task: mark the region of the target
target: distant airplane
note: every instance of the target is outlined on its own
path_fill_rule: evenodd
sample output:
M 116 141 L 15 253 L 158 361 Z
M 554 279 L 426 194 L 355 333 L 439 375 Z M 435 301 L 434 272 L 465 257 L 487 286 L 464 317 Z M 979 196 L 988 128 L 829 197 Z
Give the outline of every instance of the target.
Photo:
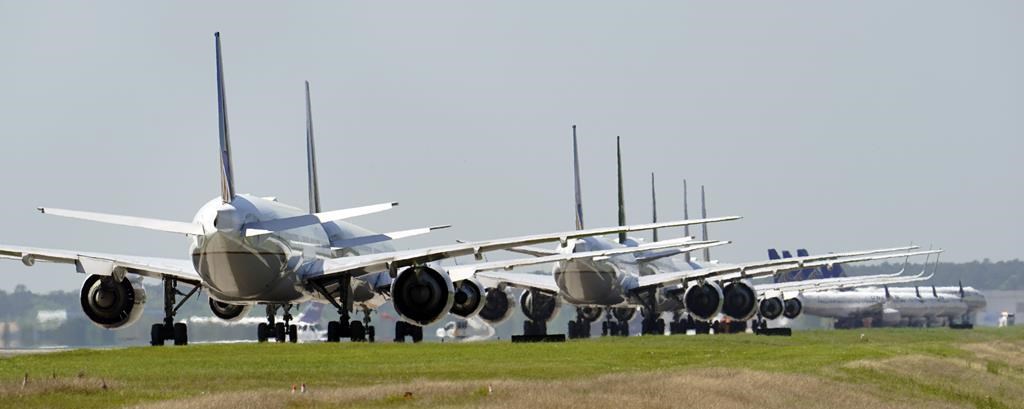
M 366 339 L 367 329 L 362 321 L 348 321 L 355 302 L 352 289 L 365 286 L 390 299 L 402 320 L 395 323 L 398 337 L 411 336 L 414 341 L 422 340 L 422 326 L 437 321 L 450 312 L 460 316 L 474 316 L 482 307 L 484 289 L 469 274 L 456 277 L 434 262 L 470 254 L 480 258 L 487 252 L 551 242 L 572 245 L 578 238 L 730 220 L 736 217 L 569 231 L 394 251 L 385 242 L 411 233 L 374 233 L 343 220 L 391 209 L 398 204 L 392 202 L 332 211 L 320 211 L 318 203 L 311 203 L 309 212 L 277 202 L 276 198 L 237 193 L 230 146 L 220 36 L 215 33 L 221 195 L 202 206 L 192 222 L 185 222 L 40 207 L 41 213 L 185 235 L 189 238 L 189 259 L 170 259 L 66 250 L 0 245 L 0 258 L 19 260 L 29 267 L 38 261 L 71 264 L 86 277 L 81 293 L 83 311 L 95 324 L 107 328 L 122 328 L 140 319 L 146 296 L 141 284 L 129 277 L 145 277 L 163 280 L 164 321 L 151 327 L 151 345 L 163 345 L 168 339 L 181 346 L 188 343 L 187 324 L 173 321 L 178 308 L 201 289 L 208 291 L 212 313 L 226 321 L 243 317 L 256 305 L 266 306 L 266 322 L 258 324 L 257 339 L 297 342 L 299 333 L 290 313 L 294 305 L 312 301 L 334 305 L 341 318 L 328 324 L 328 340 L 349 338 L 355 341 Z M 316 192 L 315 162 L 309 162 L 311 192 Z M 307 109 L 307 135 L 312 135 L 311 115 Z M 193 287 L 186 294 L 178 290 L 179 283 Z M 283 310 L 283 322 L 276 320 L 277 311 Z M 414 229 L 416 235 L 432 229 Z M 314 154 L 311 143 L 307 153 Z
M 661 312 L 685 309 L 690 314 L 706 320 L 722 312 L 737 319 L 746 320 L 755 315 L 757 295 L 750 280 L 759 277 L 770 277 L 787 271 L 846 263 L 931 254 L 939 251 L 907 252 L 915 246 L 801 257 L 788 260 L 774 260 L 726 265 L 719 265 L 683 270 L 668 261 L 669 257 L 697 250 L 704 250 L 727 242 L 702 240 L 698 246 L 673 249 L 655 248 L 659 241 L 642 245 L 620 233 L 619 243 L 599 237 L 584 237 L 551 250 L 528 247 L 516 247 L 508 250 L 535 256 L 534 264 L 555 264 L 551 275 L 526 274 L 503 271 L 530 263 L 523 260 L 505 261 L 453 267 L 450 271 L 454 274 L 473 274 L 489 287 L 485 307 L 488 316 L 507 317 L 509 308 L 515 303 L 506 287 L 518 287 L 526 290 L 520 298 L 519 305 L 527 319 L 524 324 L 524 335 L 542 335 L 547 333 L 546 323 L 554 317 L 562 300 L 577 307 L 577 318 L 569 324 L 569 338 L 589 336 L 590 324 L 606 314 L 603 332 L 613 334 L 629 334 L 628 322 L 639 307 L 644 317 L 643 332 L 651 334 L 664 333 L 665 323 L 659 317 Z M 584 229 L 578 141 L 573 125 L 573 157 L 576 229 Z M 570 258 L 571 255 L 596 254 L 607 253 L 603 256 Z M 620 223 L 624 224 L 624 214 L 620 192 Z M 644 251 L 611 254 L 626 249 L 635 249 Z

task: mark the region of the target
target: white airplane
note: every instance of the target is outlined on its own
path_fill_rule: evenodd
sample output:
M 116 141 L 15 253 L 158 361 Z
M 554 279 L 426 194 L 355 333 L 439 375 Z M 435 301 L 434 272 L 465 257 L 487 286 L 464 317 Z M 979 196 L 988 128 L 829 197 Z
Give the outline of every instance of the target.
M 460 319 L 446 323 L 442 328 L 438 328 L 436 332 L 437 337 L 444 342 L 479 342 L 493 339 L 496 333 L 495 329 L 484 320 L 477 316 L 466 319 Z
M 238 193 L 234 181 L 219 33 L 215 33 L 221 195 L 202 206 L 191 222 L 186 222 L 40 207 L 41 213 L 184 235 L 189 238 L 189 259 L 170 259 L 69 250 L 0 245 L 0 258 L 19 260 L 28 267 L 39 261 L 74 265 L 77 272 L 86 276 L 81 293 L 81 304 L 86 315 L 99 326 L 112 329 L 129 326 L 141 317 L 146 295 L 136 277 L 160 279 L 164 284 L 164 321 L 152 326 L 151 343 L 158 346 L 171 339 L 177 345 L 188 344 L 187 324 L 173 321 L 177 309 L 202 288 L 210 294 L 210 309 L 222 320 L 242 319 L 254 305 L 265 305 L 267 321 L 258 325 L 257 340 L 298 341 L 298 328 L 291 324 L 291 306 L 307 302 L 331 303 L 342 317 L 328 325 L 328 340 L 346 337 L 359 341 L 367 336 L 363 322 L 347 320 L 356 300 L 352 289 L 364 287 L 388 297 L 403 320 L 395 324 L 398 336 L 422 340 L 422 326 L 437 321 L 450 312 L 462 316 L 474 316 L 482 307 L 483 288 L 469 275 L 455 277 L 434 262 L 470 254 L 480 258 L 485 252 L 552 242 L 568 245 L 579 239 L 602 235 L 739 219 L 735 217 L 559 232 L 397 251 L 387 246 L 387 240 L 431 230 L 378 234 L 344 221 L 351 218 L 392 209 L 398 203 L 388 203 L 322 212 L 314 199 L 308 212 L 270 198 Z M 310 161 L 310 192 L 316 192 L 315 161 Z M 307 135 L 312 136 L 311 114 L 307 112 Z M 179 284 L 193 287 L 186 294 L 178 291 Z M 274 317 L 283 308 L 284 323 Z M 687 242 L 676 242 L 676 246 L 689 246 Z M 578 256 L 567 255 L 562 258 L 570 260 Z M 312 143 L 307 152 L 313 157 Z
M 682 270 L 667 259 L 672 256 L 698 250 L 705 250 L 725 242 L 702 240 L 700 246 L 673 249 L 645 248 L 660 243 L 640 244 L 620 234 L 619 243 L 599 237 L 583 237 L 552 250 L 529 247 L 517 247 L 510 250 L 535 256 L 533 264 L 556 263 L 551 275 L 528 274 L 500 271 L 531 264 L 523 259 L 511 263 L 502 261 L 454 267 L 449 271 L 454 275 L 476 277 L 489 286 L 484 318 L 505 318 L 514 302 L 506 289 L 511 286 L 525 289 L 518 304 L 528 319 L 524 324 L 524 336 L 539 336 L 547 333 L 546 323 L 553 318 L 562 300 L 577 307 L 577 319 L 569 324 L 569 337 L 589 336 L 590 325 L 606 311 L 608 317 L 604 329 L 606 333 L 627 335 L 629 322 L 638 307 L 644 313 L 644 333 L 664 333 L 664 321 L 659 318 L 660 312 L 684 309 L 701 318 L 712 317 L 723 311 L 737 319 L 746 320 L 756 313 L 756 294 L 749 280 L 792 270 L 847 263 L 930 254 L 938 251 L 901 253 L 916 247 L 906 247 L 810 256 L 795 259 L 762 261 Z M 584 229 L 580 183 L 578 144 L 575 125 L 573 126 L 573 155 L 576 225 L 578 229 Z M 630 249 L 647 250 L 590 258 L 578 257 L 567 260 L 568 255 L 623 251 Z M 624 216 L 620 202 L 620 223 Z M 610 320 L 614 314 L 619 322 Z

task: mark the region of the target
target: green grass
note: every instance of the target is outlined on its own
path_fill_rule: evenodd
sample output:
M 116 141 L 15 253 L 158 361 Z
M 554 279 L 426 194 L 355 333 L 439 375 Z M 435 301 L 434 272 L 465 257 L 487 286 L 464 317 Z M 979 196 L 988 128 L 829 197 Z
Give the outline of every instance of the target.
M 921 379 L 875 368 L 851 367 L 850 363 L 918 356 L 961 362 L 978 362 L 980 372 L 994 377 L 1017 376 L 1024 369 L 992 357 L 979 357 L 961 347 L 968 344 L 1010 342 L 1020 346 L 1024 339 L 1024 327 L 1005 329 L 979 329 L 965 332 L 945 329 L 902 329 L 795 332 L 793 337 L 765 337 L 746 335 L 607 338 L 555 344 L 512 344 L 505 342 L 466 344 L 243 344 L 153 348 L 146 347 L 106 350 L 86 350 L 0 358 L 0 407 L 58 407 L 101 408 L 195 396 L 206 393 L 263 389 L 282 390 L 303 382 L 325 389 L 417 381 L 542 380 L 578 379 L 616 373 L 672 372 L 700 368 L 732 368 L 805 375 L 827 380 L 875 387 L 885 392 L 900 393 L 975 407 L 1019 407 L 1022 403 L 990 396 L 976 396 L 926 376 Z M 30 387 L 20 387 L 27 373 Z M 102 381 L 110 385 L 107 390 L 97 387 Z M 49 382 L 48 387 L 31 388 Z M 401 401 L 386 404 L 401 406 Z

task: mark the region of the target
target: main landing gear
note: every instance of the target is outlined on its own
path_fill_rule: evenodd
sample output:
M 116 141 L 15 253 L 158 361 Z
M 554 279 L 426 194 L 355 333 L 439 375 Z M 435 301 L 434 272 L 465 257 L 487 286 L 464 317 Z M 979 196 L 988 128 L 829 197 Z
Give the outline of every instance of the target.
M 284 312 L 283 319 L 284 322 L 276 322 L 276 314 L 281 305 L 273 304 L 268 304 L 266 308 L 267 323 L 260 323 L 257 328 L 258 340 L 261 344 L 272 339 L 279 343 L 289 342 L 297 344 L 298 338 L 297 326 L 290 323 L 293 318 L 290 313 L 292 306 L 291 304 L 283 305 Z
M 156 346 L 160 346 L 164 345 L 165 341 L 173 340 L 174 345 L 188 345 L 188 336 L 187 325 L 184 323 L 174 323 L 174 317 L 179 308 L 200 289 L 200 285 L 195 285 L 191 291 L 186 294 L 177 290 L 177 279 L 165 276 L 163 279 L 164 283 L 164 317 L 163 322 L 154 324 L 151 328 L 151 345 Z M 184 295 L 180 302 L 176 302 L 176 295 Z
M 413 343 L 418 343 L 423 341 L 423 328 L 417 325 L 411 324 L 401 320 L 398 320 L 395 325 L 395 337 L 394 342 L 399 343 L 404 343 L 407 336 L 410 337 Z
M 629 336 L 629 322 L 636 310 L 625 308 L 608 308 L 606 314 L 605 320 L 602 324 L 602 336 Z
M 575 320 L 568 322 L 568 339 L 582 339 L 591 337 L 591 324 L 600 318 L 602 312 L 601 308 L 593 307 L 578 307 Z
M 340 316 L 339 320 L 329 322 L 327 329 L 327 342 L 336 343 L 344 339 L 348 339 L 353 342 L 375 342 L 375 328 L 371 325 L 371 309 L 363 307 L 364 317 L 362 321 L 350 320 L 350 312 L 352 308 L 351 285 L 351 277 L 345 274 L 332 283 L 337 285 L 336 293 L 329 291 L 320 283 L 311 281 L 311 286 L 336 308 Z

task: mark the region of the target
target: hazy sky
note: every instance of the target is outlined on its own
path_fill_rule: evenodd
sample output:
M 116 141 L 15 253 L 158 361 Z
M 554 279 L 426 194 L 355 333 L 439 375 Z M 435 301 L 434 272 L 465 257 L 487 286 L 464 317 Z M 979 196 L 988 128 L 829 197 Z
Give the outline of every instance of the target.
M 62 2 L 0 1 L 0 167 L 6 192 L 0 202 L 0 243 L 185 258 L 185 237 L 39 215 L 34 207 L 52 206 L 190 221 L 198 206 L 219 194 L 213 32 L 221 30 L 238 189 L 305 207 L 303 80 L 311 80 L 324 206 L 331 209 L 395 200 L 399 209 L 354 221 L 380 232 L 450 222 L 456 228 L 400 243 L 401 247 L 572 229 L 569 126 L 579 125 L 587 226 L 615 224 L 614 138 L 623 136 L 629 219 L 636 223 L 650 219 L 649 171 L 658 173 L 661 219 L 682 217 L 682 179 L 708 186 L 713 215 L 740 214 L 745 220 L 711 227 L 712 237 L 736 242 L 713 252 L 716 258 L 735 261 L 762 259 L 768 246 L 824 252 L 930 242 L 947 249 L 944 261 L 1020 258 L 1024 227 L 1021 153 L 1024 142 L 1024 1 L 883 1 L 449 2 Z M 1 264 L 0 290 L 25 282 L 34 290 L 77 288 L 83 278 L 67 266 L 39 265 L 30 269 L 12 261 Z

